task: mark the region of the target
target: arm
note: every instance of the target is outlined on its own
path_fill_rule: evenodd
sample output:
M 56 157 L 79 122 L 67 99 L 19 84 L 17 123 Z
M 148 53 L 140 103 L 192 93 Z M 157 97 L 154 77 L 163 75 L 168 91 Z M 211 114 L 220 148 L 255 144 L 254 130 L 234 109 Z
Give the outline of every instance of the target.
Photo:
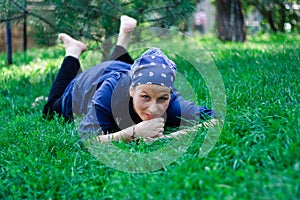
M 180 136 L 181 135 L 187 134 L 188 132 L 192 131 L 196 131 L 199 129 L 197 128 L 202 128 L 204 126 L 206 128 L 212 127 L 218 124 L 219 122 L 220 124 L 220 121 L 216 119 L 211 119 L 207 121 L 193 126 L 192 127 L 183 129 L 172 133 L 168 135 L 162 135 L 159 139 L 176 138 Z
M 145 141 L 150 143 L 158 140 L 165 139 L 173 139 L 173 138 L 177 139 L 181 136 L 187 134 L 192 131 L 196 131 L 199 129 L 197 128 L 202 128 L 203 126 L 207 128 L 212 127 L 219 124 L 220 123 L 222 123 L 222 121 L 217 119 L 212 119 L 202 123 L 198 124 L 191 127 L 180 130 L 172 133 L 168 135 L 162 135 L 158 137 L 154 138 L 145 138 Z
M 132 126 L 117 132 L 108 134 L 106 135 L 98 135 L 96 138 L 97 141 L 101 143 L 108 143 L 112 141 L 118 141 L 122 140 L 126 142 L 129 142 L 133 140 L 135 136 L 135 125 Z
M 170 104 L 167 110 L 167 119 L 166 126 L 171 126 L 169 127 L 176 126 L 191 126 L 191 121 L 194 125 L 199 123 L 215 117 L 215 112 L 212 110 L 210 110 L 203 106 L 198 106 L 194 103 L 186 100 L 182 98 L 178 91 L 174 90 L 171 97 Z
M 164 128 L 164 119 L 162 118 L 156 118 L 154 119 L 153 119 L 141 122 L 138 124 L 131 126 L 127 128 L 114 133 L 112 133 L 105 135 L 100 135 L 96 137 L 97 141 L 101 143 L 107 143 L 113 141 L 118 141 L 122 140 L 126 142 L 131 142 L 133 139 L 138 138 L 157 138 L 162 137 L 162 135 Z
M 175 101 L 179 104 L 181 112 L 181 118 L 185 119 L 186 120 L 196 122 L 196 123 L 200 121 L 206 121 L 215 117 L 215 111 L 207 108 L 208 107 L 203 106 L 199 106 L 194 103 L 183 98 L 178 91 L 174 91 L 174 94 L 176 97 Z

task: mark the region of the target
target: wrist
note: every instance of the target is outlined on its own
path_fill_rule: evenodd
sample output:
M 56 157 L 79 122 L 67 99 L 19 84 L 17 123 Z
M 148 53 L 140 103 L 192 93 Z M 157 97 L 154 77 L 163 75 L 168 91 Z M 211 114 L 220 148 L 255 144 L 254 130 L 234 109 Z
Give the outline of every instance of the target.
M 123 137 L 122 135 L 123 140 L 128 141 L 129 141 L 133 140 L 136 136 L 136 131 L 135 133 L 136 127 L 134 124 L 133 126 L 131 126 L 123 130 L 122 133 Z

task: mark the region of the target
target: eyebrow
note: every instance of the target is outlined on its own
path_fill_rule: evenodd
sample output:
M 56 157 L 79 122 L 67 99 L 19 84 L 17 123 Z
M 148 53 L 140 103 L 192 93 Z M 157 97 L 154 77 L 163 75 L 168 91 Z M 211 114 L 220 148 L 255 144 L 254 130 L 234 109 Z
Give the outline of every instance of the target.
M 165 94 L 160 97 L 165 97 L 165 96 L 169 97 L 169 94 Z
M 161 95 L 157 98 L 165 97 L 169 97 L 169 94 L 164 94 L 162 95 Z M 142 91 L 141 92 L 141 93 L 145 93 L 146 95 L 150 95 L 145 91 L 144 90 Z
M 141 93 L 144 93 L 148 95 L 148 93 L 146 91 L 142 90 Z

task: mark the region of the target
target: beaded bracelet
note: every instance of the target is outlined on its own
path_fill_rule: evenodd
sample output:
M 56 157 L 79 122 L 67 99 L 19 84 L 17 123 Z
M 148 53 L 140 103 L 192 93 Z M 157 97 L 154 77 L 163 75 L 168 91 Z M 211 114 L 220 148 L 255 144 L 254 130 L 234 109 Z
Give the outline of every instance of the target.
M 131 137 L 132 137 L 133 140 L 135 137 L 136 132 L 135 131 L 135 125 L 133 125 L 133 132 Z

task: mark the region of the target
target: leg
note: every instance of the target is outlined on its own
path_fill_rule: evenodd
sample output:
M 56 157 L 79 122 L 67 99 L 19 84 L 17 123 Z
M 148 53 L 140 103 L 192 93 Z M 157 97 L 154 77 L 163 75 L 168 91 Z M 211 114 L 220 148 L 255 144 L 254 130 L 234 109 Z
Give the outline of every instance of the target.
M 47 116 L 51 118 L 55 113 L 62 114 L 62 110 L 61 106 L 62 100 L 62 96 L 65 90 L 68 85 L 76 76 L 80 68 L 80 64 L 78 59 L 81 54 L 86 50 L 86 46 L 82 43 L 76 40 L 65 34 L 60 34 L 59 39 L 63 41 L 65 47 L 66 53 L 64 60 L 54 82 L 52 85 L 48 98 L 48 100 L 43 110 L 43 116 L 45 117 Z
M 116 45 L 114 48 L 113 52 L 110 57 L 110 60 L 115 60 L 124 62 L 129 64 L 133 64 L 134 62 L 134 61 L 129 54 L 126 49 L 122 46 Z
M 136 28 L 137 22 L 136 20 L 132 18 L 125 15 L 123 15 L 122 17 L 121 15 L 120 22 L 121 20 L 120 27 L 117 42 L 113 52 L 110 58 L 110 60 L 117 60 L 125 62 L 129 64 L 133 64 L 134 61 L 133 60 L 128 53 L 127 50 L 130 40 L 130 38 L 132 31 Z

